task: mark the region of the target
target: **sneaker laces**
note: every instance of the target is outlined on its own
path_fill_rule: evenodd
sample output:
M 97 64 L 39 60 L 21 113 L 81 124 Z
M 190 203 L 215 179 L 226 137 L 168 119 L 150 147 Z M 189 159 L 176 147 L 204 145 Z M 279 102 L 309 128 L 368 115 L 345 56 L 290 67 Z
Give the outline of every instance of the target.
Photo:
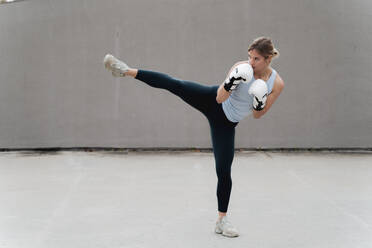
M 232 225 L 230 221 L 227 220 L 227 218 L 223 218 L 221 221 L 221 225 L 223 229 L 227 230 L 231 230 L 236 231 L 236 228 Z
M 223 226 L 229 227 L 233 227 L 231 223 L 232 222 L 230 222 L 227 220 L 222 220 L 221 222 Z

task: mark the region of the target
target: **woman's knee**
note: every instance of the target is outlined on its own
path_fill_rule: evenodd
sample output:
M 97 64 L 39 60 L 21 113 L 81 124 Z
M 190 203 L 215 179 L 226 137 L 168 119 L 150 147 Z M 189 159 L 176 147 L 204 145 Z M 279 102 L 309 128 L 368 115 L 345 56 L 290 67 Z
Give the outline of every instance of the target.
M 231 170 L 229 169 L 222 169 L 217 168 L 216 171 L 216 172 L 218 179 L 225 180 L 231 180 Z

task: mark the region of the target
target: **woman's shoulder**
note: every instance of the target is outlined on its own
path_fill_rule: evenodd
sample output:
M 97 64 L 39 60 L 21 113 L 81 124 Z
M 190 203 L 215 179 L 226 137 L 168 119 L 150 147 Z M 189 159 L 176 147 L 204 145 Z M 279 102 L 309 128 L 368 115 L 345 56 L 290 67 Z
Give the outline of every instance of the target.
M 276 76 L 274 80 L 274 88 L 283 88 L 284 86 L 284 82 L 280 75 L 279 74 L 275 69 L 272 69 L 276 72 Z

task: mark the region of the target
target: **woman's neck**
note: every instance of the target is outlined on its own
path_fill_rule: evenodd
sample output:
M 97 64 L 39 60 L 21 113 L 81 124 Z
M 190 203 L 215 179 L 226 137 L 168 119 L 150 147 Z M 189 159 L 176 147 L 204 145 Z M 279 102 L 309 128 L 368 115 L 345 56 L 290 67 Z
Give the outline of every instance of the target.
M 267 80 L 270 75 L 272 71 L 271 67 L 268 67 L 264 69 L 264 70 L 260 72 L 256 71 L 258 72 L 254 72 L 254 76 L 256 79 L 260 79 L 258 78 L 262 79 Z

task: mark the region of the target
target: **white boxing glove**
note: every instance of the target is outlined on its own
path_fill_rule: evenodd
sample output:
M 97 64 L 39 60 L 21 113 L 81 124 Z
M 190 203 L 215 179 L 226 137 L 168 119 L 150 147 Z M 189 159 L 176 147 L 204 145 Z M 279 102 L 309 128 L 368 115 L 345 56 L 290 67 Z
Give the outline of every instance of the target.
M 241 80 L 246 81 L 244 82 L 249 82 L 252 80 L 253 76 L 253 70 L 250 64 L 246 63 L 242 63 L 242 64 L 237 65 L 229 74 L 224 83 L 224 87 L 226 91 L 233 91 L 237 87 Z
M 268 90 L 267 85 L 265 81 L 261 79 L 258 79 L 253 82 L 248 91 L 249 94 L 253 95 L 253 109 L 257 111 L 258 111 L 262 110 L 265 106 L 267 98 L 268 92 Z

